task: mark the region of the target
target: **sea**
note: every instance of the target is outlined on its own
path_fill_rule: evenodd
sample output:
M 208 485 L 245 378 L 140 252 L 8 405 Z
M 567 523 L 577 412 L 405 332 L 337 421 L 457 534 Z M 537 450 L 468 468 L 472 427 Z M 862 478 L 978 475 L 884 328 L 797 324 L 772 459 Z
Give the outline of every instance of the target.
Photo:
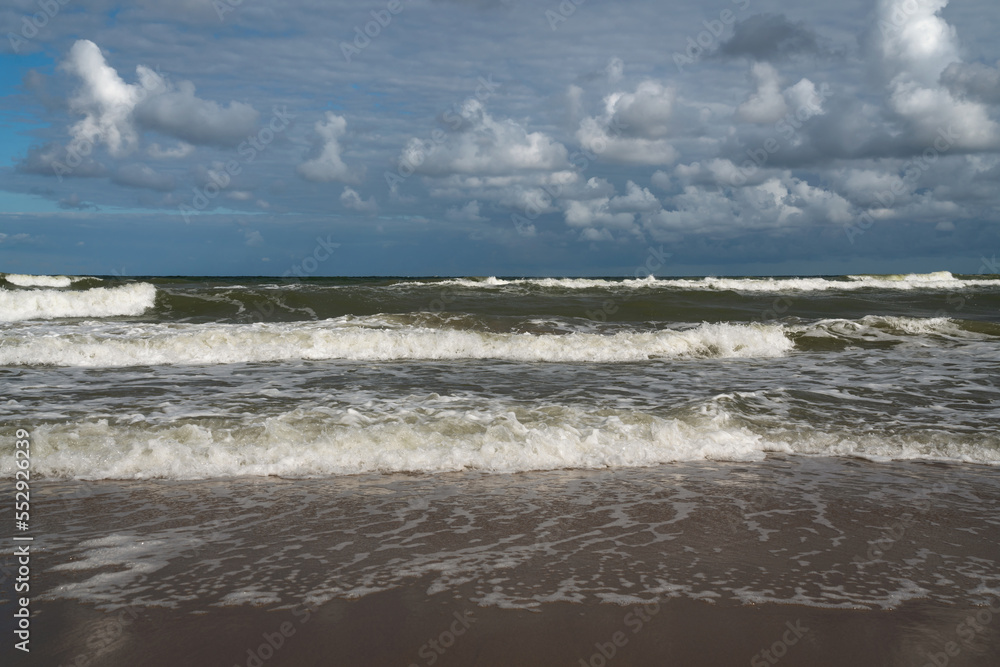
M 242 604 L 282 608 L 307 600 L 355 599 L 409 582 L 470 605 L 533 609 L 555 601 L 629 604 L 684 597 L 712 604 L 788 604 L 887 610 L 914 598 L 950 604 L 993 604 L 1000 594 L 1000 276 L 941 273 L 788 277 L 580 278 L 353 278 L 36 276 L 4 274 L 0 282 L 0 475 L 13 478 L 15 430 L 30 432 L 32 481 L 39 496 L 37 549 L 49 556 L 39 586 L 41 600 L 72 600 L 109 609 L 127 605 L 207 609 Z

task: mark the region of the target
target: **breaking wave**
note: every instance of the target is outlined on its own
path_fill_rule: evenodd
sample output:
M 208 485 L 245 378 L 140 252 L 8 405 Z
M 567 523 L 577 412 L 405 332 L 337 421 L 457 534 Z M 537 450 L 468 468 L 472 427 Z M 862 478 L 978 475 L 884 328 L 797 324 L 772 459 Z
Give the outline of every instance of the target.
M 753 292 L 812 291 L 850 291 L 862 289 L 880 289 L 907 290 L 922 289 L 957 290 L 969 287 L 988 286 L 1000 286 L 1000 279 L 986 278 L 961 279 L 946 271 L 924 274 L 846 276 L 847 280 L 816 277 L 800 278 L 727 278 L 713 277 L 682 279 L 658 279 L 651 276 L 645 278 L 616 280 L 579 278 L 545 278 L 501 279 L 493 276 L 482 279 L 459 278 L 438 281 L 432 284 L 457 286 L 468 288 L 500 288 L 511 286 L 546 288 L 579 289 L 628 288 L 636 289 L 665 288 L 688 290 Z M 401 281 L 394 286 L 410 286 L 427 285 L 427 282 L 411 281 Z
M 133 283 L 114 287 L 100 287 L 76 291 L 45 289 L 9 290 L 0 288 L 0 321 L 10 322 L 39 319 L 126 316 L 138 316 L 155 304 L 156 288 L 148 283 Z
M 3 279 L 10 284 L 23 287 L 68 287 L 74 282 L 81 280 L 81 278 L 62 276 L 36 275 L 15 274 L 3 274 Z
M 490 359 L 530 362 L 633 362 L 653 359 L 781 357 L 794 347 L 778 325 L 704 324 L 691 329 L 605 334 L 575 332 L 566 334 L 506 333 L 407 326 L 387 328 L 384 318 L 341 318 L 316 322 L 251 324 L 153 324 L 121 326 L 104 323 L 84 323 L 72 327 L 62 326 L 57 334 L 41 336 L 33 330 L 7 331 L 0 347 L 0 365 L 38 365 L 108 367 L 150 365 L 199 364 L 339 359 L 368 361 Z

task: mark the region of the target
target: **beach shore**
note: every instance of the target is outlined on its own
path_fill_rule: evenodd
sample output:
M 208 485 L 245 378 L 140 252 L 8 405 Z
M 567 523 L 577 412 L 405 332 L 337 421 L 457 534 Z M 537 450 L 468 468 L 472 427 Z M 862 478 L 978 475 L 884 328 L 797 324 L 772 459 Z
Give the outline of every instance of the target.
M 129 612 L 105 613 L 86 605 L 61 601 L 47 606 L 38 624 L 39 641 L 32 653 L 30 665 L 166 666 L 170 665 L 269 666 L 409 666 L 413 665 L 522 666 L 773 665 L 855 666 L 994 665 L 1000 661 L 1000 607 L 948 606 L 913 600 L 893 610 L 849 610 L 773 604 L 740 606 L 674 599 L 653 606 L 551 603 L 534 610 L 487 608 L 462 603 L 447 595 L 428 596 L 424 586 L 413 585 L 371 595 L 359 600 L 334 600 L 311 610 L 305 606 L 275 611 L 253 608 L 225 608 L 199 614 L 197 609 L 141 609 L 133 620 Z M 979 624 L 988 612 L 994 621 Z
M 730 665 L 992 665 L 1000 659 L 999 483 L 990 468 L 962 464 L 888 463 L 775 455 L 755 463 L 698 462 L 634 469 L 553 471 L 515 474 L 369 475 L 320 479 L 249 478 L 187 481 L 36 481 L 39 532 L 32 547 L 32 654 L 14 652 L 15 664 L 48 665 L 445 665 Z M 12 609 L 9 579 L 2 606 Z

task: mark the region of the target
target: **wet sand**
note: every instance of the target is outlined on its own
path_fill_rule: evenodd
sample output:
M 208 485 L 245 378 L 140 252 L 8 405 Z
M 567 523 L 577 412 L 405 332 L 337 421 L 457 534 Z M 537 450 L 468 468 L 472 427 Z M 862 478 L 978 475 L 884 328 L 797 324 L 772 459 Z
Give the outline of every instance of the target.
M 698 463 L 639 469 L 545 472 L 516 474 L 379 475 L 303 480 L 265 478 L 192 481 L 36 482 L 38 533 L 32 550 L 32 653 L 26 658 L 3 644 L 3 665 L 208 665 L 258 667 L 277 665 L 798 665 L 1000 665 L 1000 481 L 992 468 L 964 465 L 893 463 L 773 456 L 759 463 Z M 11 579 L 5 580 L 0 610 L 5 640 L 11 636 Z
M 587 665 L 643 666 L 652 665 L 787 665 L 842 666 L 875 665 L 922 666 L 926 664 L 984 666 L 1000 664 L 1000 605 L 994 614 L 981 607 L 955 608 L 914 601 L 892 611 L 832 610 L 789 605 L 732 606 L 677 599 L 650 606 L 552 603 L 536 611 L 489 608 L 461 604 L 445 596 L 427 596 L 423 587 L 415 586 L 378 593 L 356 601 L 334 600 L 310 612 L 305 606 L 292 610 L 271 611 L 232 607 L 198 615 L 179 610 L 143 609 L 136 616 L 102 613 L 82 604 L 62 602 L 49 605 L 38 627 L 39 642 L 28 665 L 172 666 L 177 665 L 399 666 L 420 665 L 512 666 Z M 982 620 L 992 615 L 992 622 L 977 625 L 976 614 Z

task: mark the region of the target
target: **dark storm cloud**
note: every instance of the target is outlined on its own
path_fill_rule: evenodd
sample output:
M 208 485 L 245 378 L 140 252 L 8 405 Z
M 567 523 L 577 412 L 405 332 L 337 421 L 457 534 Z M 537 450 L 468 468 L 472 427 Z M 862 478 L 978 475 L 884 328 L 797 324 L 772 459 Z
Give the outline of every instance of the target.
M 941 82 L 956 96 L 977 100 L 993 104 L 1000 104 L 1000 67 L 992 67 L 979 63 L 953 63 L 941 74 Z
M 792 22 L 783 14 L 765 14 L 753 15 L 735 24 L 732 37 L 722 43 L 719 48 L 719 55 L 730 58 L 747 57 L 757 60 L 778 60 L 795 55 L 820 53 L 818 37 L 804 22 Z

